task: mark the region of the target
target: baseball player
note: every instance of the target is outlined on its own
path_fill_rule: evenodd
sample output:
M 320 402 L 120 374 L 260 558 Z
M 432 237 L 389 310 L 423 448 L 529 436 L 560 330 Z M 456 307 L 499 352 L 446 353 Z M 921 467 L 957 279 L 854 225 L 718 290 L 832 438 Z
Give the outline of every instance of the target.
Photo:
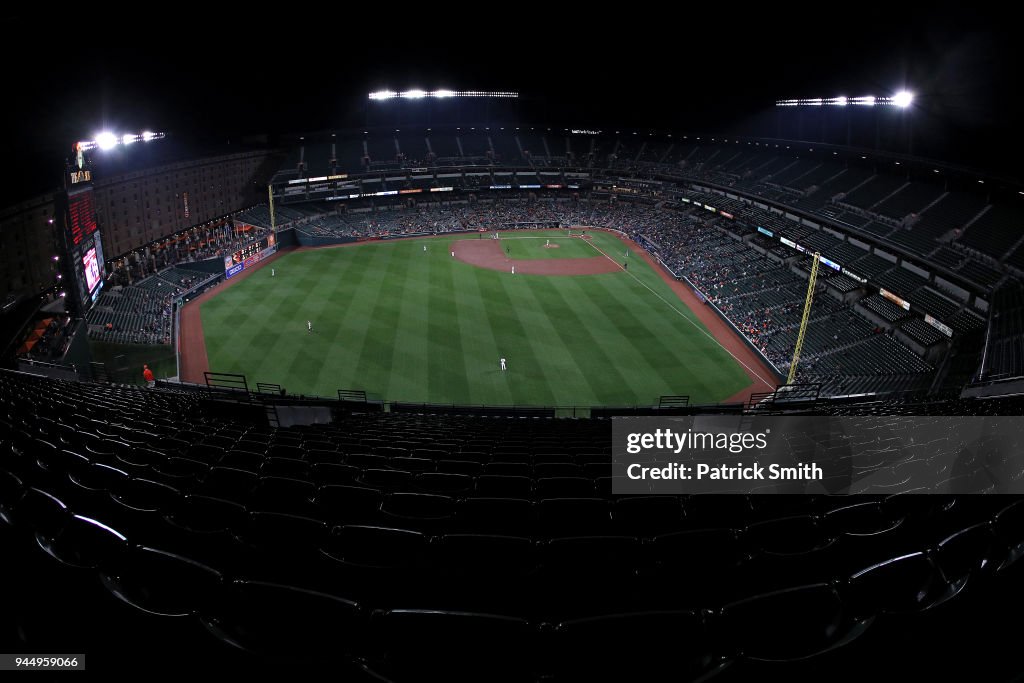
M 311 333 L 312 331 L 312 325 L 310 320 L 307 320 L 307 325 L 308 333 Z
M 500 367 L 502 372 L 506 371 L 506 359 L 504 358 L 500 358 Z

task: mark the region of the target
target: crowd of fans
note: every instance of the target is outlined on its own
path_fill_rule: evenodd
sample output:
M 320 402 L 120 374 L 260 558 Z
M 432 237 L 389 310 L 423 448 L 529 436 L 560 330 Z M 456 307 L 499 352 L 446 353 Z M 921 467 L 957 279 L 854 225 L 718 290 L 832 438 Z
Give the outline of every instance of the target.
M 656 226 L 668 213 L 646 205 L 610 204 L 606 202 L 544 201 L 530 201 L 526 199 L 453 203 L 423 202 L 414 207 L 328 215 L 306 221 L 296 226 L 299 231 L 312 237 L 353 237 L 360 238 L 473 230 L 492 230 L 524 225 L 599 226 L 614 227 L 630 234 L 635 234 Z
M 172 266 L 192 263 L 231 254 L 253 241 L 269 235 L 271 231 L 268 227 L 252 226 L 247 232 L 237 232 L 228 225 L 197 229 L 195 234 L 189 234 L 187 239 L 178 240 L 174 239 L 148 246 L 113 263 L 109 277 L 108 286 L 119 285 L 127 285 L 163 271 Z

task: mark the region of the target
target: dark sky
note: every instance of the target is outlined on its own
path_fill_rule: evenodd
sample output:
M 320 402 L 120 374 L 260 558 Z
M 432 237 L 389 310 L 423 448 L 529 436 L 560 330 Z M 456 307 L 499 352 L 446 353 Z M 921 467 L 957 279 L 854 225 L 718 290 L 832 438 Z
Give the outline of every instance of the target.
M 171 133 L 176 144 L 223 143 L 253 133 L 282 134 L 389 122 L 379 109 L 368 111 L 365 93 L 382 87 L 516 90 L 524 95 L 511 112 L 525 123 L 650 128 L 818 139 L 847 127 L 836 118 L 818 121 L 815 112 L 781 118 L 773 103 L 777 98 L 890 93 L 905 85 L 917 94 L 910 137 L 896 113 L 884 113 L 876 136 L 874 120 L 855 122 L 854 143 L 873 144 L 1012 173 L 1012 152 L 1024 149 L 1011 132 L 1024 115 L 1019 93 L 1023 71 L 1021 40 L 1010 36 L 1011 16 L 981 5 L 821 4 L 797 10 L 747 11 L 732 5 L 719 13 L 691 14 L 691 5 L 632 9 L 580 4 L 573 14 L 556 15 L 544 6 L 512 6 L 428 15 L 425 8 L 405 15 L 396 4 L 390 16 L 369 16 L 347 4 L 338 15 L 309 13 L 306 20 L 279 17 L 288 9 L 254 13 L 252 19 L 222 18 L 169 7 L 160 15 L 111 20 L 90 14 L 86 25 L 33 16 L 0 16 L 8 40 L 0 41 L 4 70 L 7 161 L 1 204 L 58 183 L 61 160 L 70 144 L 105 127 L 117 130 L 155 129 Z

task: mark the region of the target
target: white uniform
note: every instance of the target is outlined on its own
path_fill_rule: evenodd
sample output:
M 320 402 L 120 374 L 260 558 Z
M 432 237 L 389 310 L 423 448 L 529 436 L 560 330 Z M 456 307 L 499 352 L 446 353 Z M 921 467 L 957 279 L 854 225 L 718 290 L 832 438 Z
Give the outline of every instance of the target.
M 272 267 L 272 276 L 273 278 L 276 274 L 275 268 L 274 270 Z
M 500 361 L 501 370 L 506 372 L 506 362 L 505 358 L 501 358 Z
M 426 252 L 427 250 L 427 246 L 425 245 L 423 245 L 423 251 Z
M 515 272 L 515 267 L 513 264 L 511 272 L 514 276 Z
M 455 257 L 455 253 L 453 250 L 451 253 L 452 258 L 453 257 Z
M 311 332 L 312 328 L 311 320 L 310 322 L 308 319 L 307 324 L 308 332 Z

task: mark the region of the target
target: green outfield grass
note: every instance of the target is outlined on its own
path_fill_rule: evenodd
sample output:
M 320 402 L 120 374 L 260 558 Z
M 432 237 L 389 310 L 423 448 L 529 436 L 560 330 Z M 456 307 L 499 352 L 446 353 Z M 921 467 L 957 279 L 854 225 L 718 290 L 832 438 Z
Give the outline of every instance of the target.
M 740 365 L 705 334 L 705 330 L 655 271 L 634 255 L 628 272 L 588 276 L 533 276 L 485 270 L 451 259 L 449 252 L 454 237 L 380 242 L 288 254 L 275 261 L 276 278 L 265 267 L 200 306 L 210 370 L 245 374 L 251 386 L 260 381 L 282 384 L 290 392 L 335 397 L 337 389 L 361 389 L 386 400 L 480 404 L 589 405 L 651 404 L 664 394 L 690 394 L 692 402 L 720 402 L 750 384 Z M 544 251 L 537 243 L 544 232 L 506 234 L 505 241 L 518 252 L 558 252 L 558 257 L 589 257 L 598 252 L 581 240 L 572 240 L 573 247 Z M 594 232 L 593 244 L 621 261 L 626 246 L 610 233 Z M 499 371 L 499 358 L 507 358 L 508 372 Z M 313 322 L 313 334 L 307 333 L 306 320 Z

